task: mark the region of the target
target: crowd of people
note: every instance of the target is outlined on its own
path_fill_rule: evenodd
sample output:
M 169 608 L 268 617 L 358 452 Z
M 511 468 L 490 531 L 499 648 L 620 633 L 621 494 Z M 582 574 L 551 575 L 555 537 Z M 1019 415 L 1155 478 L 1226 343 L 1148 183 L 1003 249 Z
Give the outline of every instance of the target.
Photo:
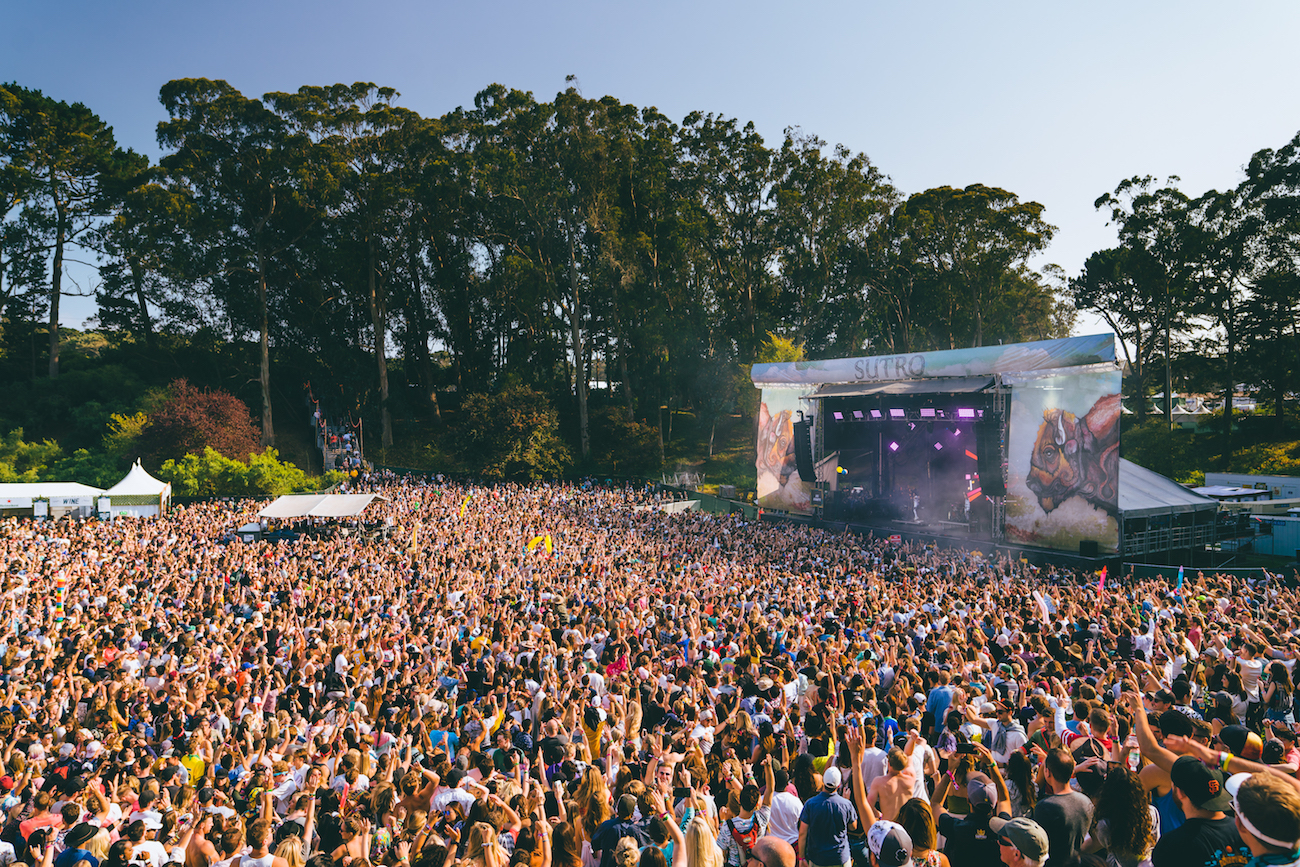
M 1293 687 L 1300 631 L 1300 595 L 1281 581 L 1189 573 L 1180 581 L 1089 574 L 1007 558 L 733 515 L 662 511 L 651 489 L 565 484 L 471 487 L 428 478 L 368 476 L 356 486 L 381 494 L 364 517 L 386 531 L 303 535 L 292 541 L 244 544 L 231 531 L 256 517 L 257 502 L 215 502 L 177 507 L 158 520 L 0 522 L 0 663 L 1 865 L 193 867 L 938 867 L 1109 865 L 1171 867 L 1296 864 L 1300 857 L 1300 790 Z

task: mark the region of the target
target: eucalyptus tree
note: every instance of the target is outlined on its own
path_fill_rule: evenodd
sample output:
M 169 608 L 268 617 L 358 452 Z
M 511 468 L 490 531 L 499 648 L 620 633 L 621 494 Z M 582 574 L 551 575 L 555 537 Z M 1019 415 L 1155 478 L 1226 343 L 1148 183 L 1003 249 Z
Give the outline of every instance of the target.
M 826 141 L 788 129 L 784 143 L 776 159 L 777 180 L 773 192 L 781 294 L 780 309 L 789 311 L 787 329 L 793 339 L 815 355 L 843 355 L 861 352 L 878 327 L 870 318 L 872 285 L 876 276 L 869 253 L 872 235 L 881 230 L 900 196 L 864 153 L 854 154 L 842 145 L 825 155 Z
M 262 445 L 274 445 L 270 364 L 269 294 L 285 289 L 268 282 L 276 260 L 302 240 L 336 196 L 337 188 L 329 151 L 258 99 L 246 97 L 224 80 L 180 79 L 164 84 L 159 97 L 170 118 L 158 126 L 159 145 L 173 150 L 161 160 L 170 189 L 187 200 L 177 230 L 185 236 L 176 267 L 190 281 L 210 283 L 229 313 L 232 329 L 250 329 L 258 334 L 259 379 L 262 401 Z
M 96 252 L 97 233 L 114 205 L 114 195 L 122 189 L 116 181 L 142 171 L 148 159 L 117 146 L 111 127 L 83 104 L 55 100 L 38 91 L 11 84 L 5 86 L 5 168 L 11 204 L 16 190 L 21 189 L 23 232 L 28 251 L 39 249 L 50 255 L 47 290 L 49 356 L 48 377 L 58 378 L 60 363 L 59 315 L 61 298 L 68 292 L 64 286 L 65 267 L 75 254 Z M 91 260 L 78 260 L 93 268 Z

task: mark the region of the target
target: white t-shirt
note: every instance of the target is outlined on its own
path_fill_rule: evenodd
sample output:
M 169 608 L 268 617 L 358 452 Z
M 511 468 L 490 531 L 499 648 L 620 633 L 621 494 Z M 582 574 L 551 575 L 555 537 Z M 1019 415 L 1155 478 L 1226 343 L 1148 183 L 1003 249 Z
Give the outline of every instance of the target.
M 924 772 L 927 754 L 932 757 L 932 761 L 937 763 L 937 759 L 931 747 L 924 742 L 916 746 L 911 757 L 910 766 L 915 775 L 913 797 L 922 799 L 927 805 L 930 801 L 925 782 L 926 777 Z
M 1260 658 L 1249 659 L 1239 656 L 1237 658 L 1240 665 L 1243 688 L 1251 701 L 1259 700 L 1259 687 L 1260 677 L 1264 663 Z

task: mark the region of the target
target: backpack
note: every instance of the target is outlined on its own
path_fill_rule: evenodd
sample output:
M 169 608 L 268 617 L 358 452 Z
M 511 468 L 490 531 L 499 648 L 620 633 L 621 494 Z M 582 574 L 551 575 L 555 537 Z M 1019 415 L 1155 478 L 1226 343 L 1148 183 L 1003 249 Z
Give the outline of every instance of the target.
M 741 863 L 744 864 L 748 862 L 752 848 L 762 834 L 762 828 L 760 828 L 759 816 L 755 813 L 749 830 L 741 833 L 736 827 L 734 819 L 728 819 L 727 824 L 733 841 L 737 844 L 741 851 Z

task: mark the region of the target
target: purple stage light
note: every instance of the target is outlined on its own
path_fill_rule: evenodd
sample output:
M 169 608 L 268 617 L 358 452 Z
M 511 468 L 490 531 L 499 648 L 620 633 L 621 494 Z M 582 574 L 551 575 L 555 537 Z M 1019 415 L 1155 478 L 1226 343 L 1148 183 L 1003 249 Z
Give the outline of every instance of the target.
M 962 408 L 957 411 L 959 418 L 964 418 L 966 419 L 975 418 L 976 414 L 974 409 Z
M 854 410 L 853 413 L 853 418 L 856 420 L 861 420 L 864 418 L 862 410 Z
M 833 412 L 833 416 L 836 421 L 843 421 L 843 416 L 842 412 L 836 411 Z
M 939 442 L 935 442 L 934 447 L 936 451 L 941 450 L 943 449 L 943 445 Z
M 889 444 L 890 450 L 896 452 L 899 448 L 899 444 L 895 441 Z
M 933 408 L 921 408 L 920 413 L 921 418 L 930 418 L 932 419 L 936 417 L 936 410 Z
M 882 419 L 882 414 L 881 410 L 877 409 L 870 410 L 872 419 Z
M 906 414 L 905 409 L 894 408 L 889 409 L 890 417 L 894 419 L 898 419 L 905 418 Z
M 960 436 L 961 434 L 961 429 L 959 428 L 954 428 L 953 435 L 956 436 Z

